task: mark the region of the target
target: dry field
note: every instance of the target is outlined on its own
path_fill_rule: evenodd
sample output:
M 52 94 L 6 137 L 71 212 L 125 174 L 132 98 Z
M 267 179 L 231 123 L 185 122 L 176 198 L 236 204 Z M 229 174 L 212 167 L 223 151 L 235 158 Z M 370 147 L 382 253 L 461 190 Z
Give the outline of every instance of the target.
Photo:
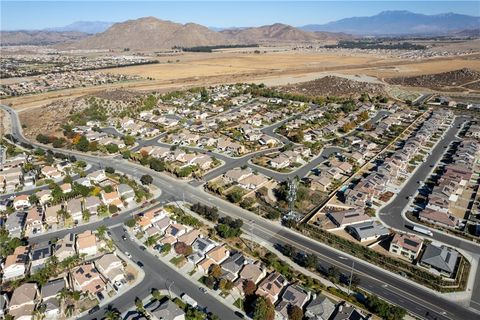
M 370 54 L 341 55 L 307 52 L 273 52 L 258 54 L 234 52 L 197 53 L 182 54 L 177 56 L 162 57 L 159 64 L 136 66 L 102 70 L 114 73 L 134 74 L 155 79 L 91 87 L 62 90 L 34 95 L 0 100 L 0 103 L 6 103 L 19 110 L 25 110 L 47 104 L 68 97 L 74 98 L 108 89 L 126 88 L 139 91 L 168 91 L 182 89 L 197 86 L 206 86 L 224 83 L 247 82 L 263 82 L 269 85 L 283 85 L 307 81 L 330 74 L 352 76 L 361 80 L 373 82 L 371 77 L 383 78 L 404 75 L 413 75 L 435 73 L 463 68 L 469 68 L 480 71 L 480 64 L 479 55 L 450 58 L 439 58 L 414 62 L 388 58 Z M 167 59 L 174 62 L 167 64 Z

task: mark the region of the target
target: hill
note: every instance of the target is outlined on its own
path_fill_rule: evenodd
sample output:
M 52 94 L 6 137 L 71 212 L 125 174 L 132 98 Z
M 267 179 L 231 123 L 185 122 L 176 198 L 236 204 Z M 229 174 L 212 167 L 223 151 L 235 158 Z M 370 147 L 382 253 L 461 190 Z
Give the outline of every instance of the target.
M 301 30 L 292 26 L 278 23 L 275 24 L 258 27 L 235 29 L 230 29 L 219 31 L 234 41 L 241 43 L 259 43 L 286 42 L 315 42 L 320 40 L 337 39 L 341 36 L 330 33 L 320 32 L 310 32 Z
M 419 35 L 439 35 L 467 29 L 476 29 L 480 24 L 480 17 L 451 13 L 432 15 L 427 15 L 414 13 L 407 11 L 385 11 L 376 15 L 368 17 L 357 17 L 347 18 L 321 25 L 305 25 L 301 29 L 307 31 L 317 31 L 342 32 L 359 35 L 400 35 L 404 34 Z
M 48 45 L 68 42 L 85 38 L 89 35 L 85 33 L 68 31 L 68 32 L 39 31 L 38 31 L 0 31 L 1 46 L 14 45 Z
M 225 36 L 206 27 L 193 23 L 181 24 L 162 20 L 152 17 L 145 17 L 120 23 L 116 23 L 104 32 L 96 34 L 73 44 L 68 45 L 67 48 L 84 49 L 119 49 L 128 48 L 134 50 L 142 50 L 169 49 L 175 46 L 184 47 L 206 46 L 226 44 L 231 43 Z

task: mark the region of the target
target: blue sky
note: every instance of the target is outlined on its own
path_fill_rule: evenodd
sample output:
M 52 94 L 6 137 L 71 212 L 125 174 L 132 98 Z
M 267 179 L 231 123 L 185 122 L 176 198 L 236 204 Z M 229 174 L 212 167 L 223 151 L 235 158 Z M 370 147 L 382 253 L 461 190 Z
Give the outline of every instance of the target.
M 452 12 L 480 16 L 480 1 L 344 1 L 197 1 L 66 1 L 7 1 L 1 0 L 1 30 L 38 29 L 61 26 L 77 21 L 110 21 L 117 22 L 147 16 L 154 16 L 158 18 L 182 23 L 194 22 L 213 27 L 230 27 L 257 26 L 279 22 L 299 26 L 307 24 L 320 24 L 352 16 L 365 16 L 374 15 L 385 10 L 407 10 L 418 13 L 433 14 Z

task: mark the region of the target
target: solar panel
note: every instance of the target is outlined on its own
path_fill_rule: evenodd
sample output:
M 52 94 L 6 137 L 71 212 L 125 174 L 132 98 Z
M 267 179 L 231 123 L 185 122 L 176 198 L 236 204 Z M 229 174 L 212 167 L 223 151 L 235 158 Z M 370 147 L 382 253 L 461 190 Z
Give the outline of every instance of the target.
M 404 242 L 406 244 L 410 246 L 414 246 L 414 247 L 418 246 L 418 243 L 414 241 L 409 239 L 405 239 Z

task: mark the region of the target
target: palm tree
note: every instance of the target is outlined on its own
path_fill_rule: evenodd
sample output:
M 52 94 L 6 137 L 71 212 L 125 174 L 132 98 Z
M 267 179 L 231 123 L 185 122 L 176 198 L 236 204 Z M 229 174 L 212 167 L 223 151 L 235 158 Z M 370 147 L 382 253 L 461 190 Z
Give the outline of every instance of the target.
M 65 314 L 67 317 L 71 317 L 73 314 L 73 312 L 75 308 L 75 306 L 71 304 L 70 304 L 66 306 L 65 310 Z
M 105 311 L 104 315 L 104 319 L 107 320 L 116 320 L 121 319 L 120 312 L 116 309 L 114 309 L 110 307 Z

